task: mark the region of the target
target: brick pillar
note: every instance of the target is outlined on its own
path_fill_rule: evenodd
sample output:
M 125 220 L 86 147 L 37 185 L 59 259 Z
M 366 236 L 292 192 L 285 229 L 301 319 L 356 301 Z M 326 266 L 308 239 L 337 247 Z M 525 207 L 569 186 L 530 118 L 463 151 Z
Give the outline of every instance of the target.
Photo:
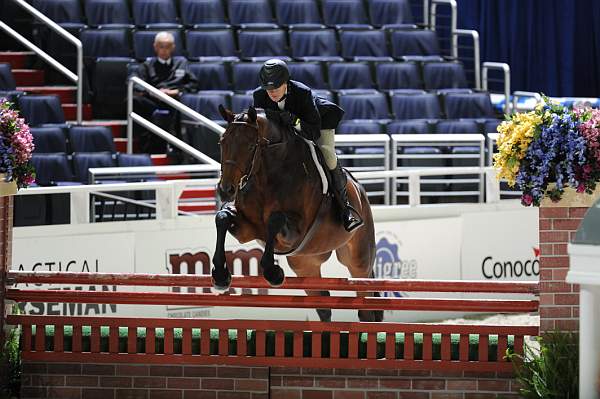
M 13 200 L 12 196 L 4 196 L 0 198 L 0 313 L 0 348 L 4 348 L 4 327 L 5 301 L 4 303 L 6 284 L 6 274 L 11 263 L 12 247 L 13 208 Z
M 579 331 L 579 285 L 566 283 L 565 279 L 569 268 L 569 257 L 567 251 L 567 245 L 573 238 L 588 208 L 587 206 L 572 206 L 568 204 L 579 205 L 562 199 L 559 203 L 540 207 L 539 214 L 540 269 L 540 332 L 550 331 L 556 328 L 563 331 Z

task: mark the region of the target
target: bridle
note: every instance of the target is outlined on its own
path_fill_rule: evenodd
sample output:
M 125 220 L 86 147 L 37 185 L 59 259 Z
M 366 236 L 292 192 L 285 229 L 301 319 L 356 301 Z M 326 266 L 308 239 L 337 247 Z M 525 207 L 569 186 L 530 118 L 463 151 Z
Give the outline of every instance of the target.
M 247 114 L 241 114 L 237 116 L 235 120 L 229 124 L 234 125 L 243 125 L 255 129 L 257 132 L 257 140 L 252 146 L 252 156 L 251 160 L 243 170 L 236 161 L 232 159 L 223 160 L 223 165 L 231 165 L 237 168 L 242 174 L 242 176 L 238 185 L 240 191 L 244 192 L 247 185 L 255 171 L 257 160 L 259 157 L 260 152 L 259 150 L 269 145 L 270 141 L 266 138 L 260 136 L 258 122 L 251 124 L 243 120 L 243 116 Z M 224 135 L 219 142 L 222 142 L 225 137 Z

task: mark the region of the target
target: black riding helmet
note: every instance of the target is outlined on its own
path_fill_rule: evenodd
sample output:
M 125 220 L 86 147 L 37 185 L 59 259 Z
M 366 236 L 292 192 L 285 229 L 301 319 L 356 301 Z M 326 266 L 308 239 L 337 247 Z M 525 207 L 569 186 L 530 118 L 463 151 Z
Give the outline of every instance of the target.
M 263 89 L 268 90 L 276 89 L 288 81 L 290 76 L 288 68 L 285 62 L 281 60 L 277 59 L 270 59 L 265 62 L 260 70 L 259 75 L 260 84 Z

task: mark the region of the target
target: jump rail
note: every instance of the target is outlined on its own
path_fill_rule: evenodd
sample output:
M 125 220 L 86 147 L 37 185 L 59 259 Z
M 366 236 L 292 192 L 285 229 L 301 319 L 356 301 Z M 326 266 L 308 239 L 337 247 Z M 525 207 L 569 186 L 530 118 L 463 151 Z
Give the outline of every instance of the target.
M 522 354 L 524 337 L 538 335 L 538 326 L 522 326 L 446 325 L 405 323 L 323 322 L 248 320 L 82 317 L 17 315 L 8 317 L 8 323 L 23 326 L 23 358 L 27 360 L 63 361 L 211 364 L 353 368 L 357 367 L 384 368 L 474 370 L 511 372 L 512 365 L 503 358 L 507 348 Z M 78 292 L 76 296 L 71 292 L 58 290 L 25 290 L 12 288 L 7 291 L 7 298 L 19 302 L 41 301 L 71 303 L 183 304 L 200 306 L 361 309 L 441 311 L 512 312 L 535 312 L 538 307 L 538 300 L 394 298 L 328 297 L 277 295 L 232 294 L 227 295 L 169 292 Z M 397 280 L 325 278 L 325 279 L 288 277 L 281 289 L 298 289 L 348 291 L 406 291 L 538 294 L 537 283 L 510 283 L 506 282 Z M 8 283 L 63 284 L 67 283 L 88 284 L 207 287 L 212 284 L 209 276 L 198 276 L 49 272 L 9 272 Z M 261 277 L 234 276 L 232 288 L 268 288 Z

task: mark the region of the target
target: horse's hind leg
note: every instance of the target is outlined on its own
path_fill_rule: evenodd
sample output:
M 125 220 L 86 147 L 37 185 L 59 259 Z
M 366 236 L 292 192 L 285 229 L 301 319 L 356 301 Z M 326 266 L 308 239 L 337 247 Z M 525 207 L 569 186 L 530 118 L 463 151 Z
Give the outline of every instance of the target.
M 321 265 L 331 256 L 331 252 L 314 256 L 297 256 L 293 257 L 291 256 L 287 257 L 288 264 L 292 270 L 296 273 L 298 277 L 321 277 Z M 321 321 L 327 322 L 331 321 L 331 316 L 332 314 L 331 309 L 315 309 Z M 306 290 L 307 296 L 328 296 L 330 295 L 329 291 L 316 291 Z
M 274 242 L 277 235 L 283 228 L 287 222 L 287 218 L 283 212 L 274 212 L 269 217 L 267 225 L 267 239 L 265 243 L 264 253 L 260 261 L 260 264 L 263 269 L 263 275 L 272 287 L 277 287 L 282 285 L 285 278 L 284 273 L 282 268 L 274 262 Z
M 350 273 L 353 278 L 373 278 L 373 273 L 372 268 L 374 261 L 375 254 L 374 247 L 375 249 L 374 237 L 372 243 L 368 240 L 371 235 L 365 234 L 360 234 L 359 230 L 346 245 L 336 250 L 336 254 L 339 261 L 347 267 Z M 379 322 L 383 320 L 383 310 L 358 310 L 358 316 L 360 321 Z M 379 293 L 369 292 L 357 292 L 357 297 L 379 296 Z

